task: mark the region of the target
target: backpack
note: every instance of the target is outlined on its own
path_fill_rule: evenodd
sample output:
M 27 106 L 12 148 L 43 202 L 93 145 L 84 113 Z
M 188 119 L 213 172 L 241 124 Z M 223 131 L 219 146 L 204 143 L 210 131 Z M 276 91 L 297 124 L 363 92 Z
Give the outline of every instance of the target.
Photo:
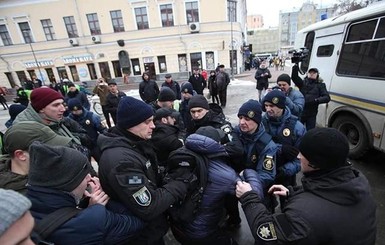
M 195 217 L 199 210 L 204 191 L 207 184 L 208 174 L 208 165 L 209 161 L 206 156 L 199 155 L 184 146 L 170 153 L 167 163 L 168 163 L 168 170 L 177 168 L 186 167 L 192 168 L 193 173 L 197 176 L 197 185 L 191 190 L 188 193 L 183 200 L 175 204 L 169 209 L 169 213 L 171 218 L 173 222 L 183 224 L 189 223 L 193 221 Z

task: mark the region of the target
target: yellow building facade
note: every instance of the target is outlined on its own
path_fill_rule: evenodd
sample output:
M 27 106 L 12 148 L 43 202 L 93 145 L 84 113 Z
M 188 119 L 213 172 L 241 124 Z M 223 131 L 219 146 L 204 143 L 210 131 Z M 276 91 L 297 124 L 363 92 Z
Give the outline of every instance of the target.
M 186 79 L 193 68 L 212 70 L 220 63 L 229 68 L 233 59 L 233 70 L 235 74 L 242 69 L 243 59 L 242 48 L 246 42 L 246 0 L 114 0 L 108 1 L 82 0 L 3 0 L 0 3 L 0 86 L 11 87 L 23 83 L 35 75 L 47 85 L 67 78 L 76 82 L 90 81 L 102 77 L 120 82 L 125 75 L 132 81 L 141 80 L 141 76 L 144 71 L 149 71 L 154 79 L 163 80 L 165 74 L 170 73 L 176 81 Z

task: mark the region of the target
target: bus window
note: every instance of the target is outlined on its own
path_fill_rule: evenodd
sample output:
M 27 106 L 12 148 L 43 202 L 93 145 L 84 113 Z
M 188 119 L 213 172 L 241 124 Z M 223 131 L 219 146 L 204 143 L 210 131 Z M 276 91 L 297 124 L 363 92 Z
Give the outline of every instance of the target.
M 315 34 L 315 33 L 313 30 L 306 35 L 305 44 L 304 43 L 305 48 L 309 50 L 309 54 L 305 59 L 304 57 L 303 61 L 302 61 L 300 66 L 302 71 L 307 71 L 309 67 L 309 63 L 311 55 L 314 42 Z
M 319 46 L 317 50 L 317 57 L 328 57 L 332 56 L 334 49 L 334 45 L 326 45 L 322 46 Z
M 385 31 L 385 23 L 383 17 L 380 22 L 380 19 L 371 20 L 351 25 L 347 34 L 346 41 L 343 45 L 337 68 L 337 74 L 340 75 L 364 77 L 377 78 L 385 79 L 385 61 L 383 57 L 385 57 L 385 39 L 381 37 Z M 371 33 L 367 31 L 371 29 Z
M 385 38 L 385 18 L 381 18 L 378 28 L 376 33 L 375 38 Z

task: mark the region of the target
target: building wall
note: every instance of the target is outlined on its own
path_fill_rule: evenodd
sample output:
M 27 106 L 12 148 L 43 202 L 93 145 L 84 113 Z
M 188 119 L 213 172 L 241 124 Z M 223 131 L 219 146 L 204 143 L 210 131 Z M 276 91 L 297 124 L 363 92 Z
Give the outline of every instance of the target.
M 253 45 L 253 53 L 275 53 L 278 51 L 279 47 L 279 41 L 278 28 L 262 28 L 251 31 L 248 32 L 248 42 Z
M 248 15 L 247 18 L 247 29 L 249 30 L 253 30 L 255 29 L 264 27 L 263 15 Z
M 214 69 L 218 63 L 223 63 L 226 67 L 230 67 L 231 36 L 233 36 L 235 50 L 237 58 L 235 72 L 239 71 L 243 63 L 241 48 L 245 42 L 246 20 L 246 0 L 237 1 L 237 19 L 233 22 L 229 22 L 227 1 L 219 0 L 204 1 L 200 0 L 123 0 L 105 1 L 83 0 L 21 0 L 17 1 L 5 0 L 0 5 L 0 25 L 5 25 L 10 36 L 13 44 L 6 47 L 0 38 L 0 86 L 12 87 L 11 80 L 16 84 L 21 84 L 20 74 L 24 72 L 28 80 L 33 73 L 42 78 L 47 85 L 50 81 L 47 70 L 52 69 L 56 82 L 63 78 L 63 74 L 58 72 L 58 67 L 62 67 L 70 80 L 81 81 L 93 80 L 89 66 L 94 66 L 97 78 L 103 76 L 109 79 L 116 79 L 120 81 L 122 75 L 114 71 L 113 61 L 119 64 L 119 51 L 127 51 L 131 66 L 133 59 L 138 59 L 141 74 L 148 66 L 154 63 L 154 78 L 162 80 L 166 73 L 172 73 L 174 78 L 182 80 L 188 78 L 188 73 L 191 69 L 191 54 L 201 53 L 202 57 L 200 68 L 205 69 Z M 186 2 L 197 2 L 199 14 L 199 32 L 191 32 L 187 23 L 185 6 Z M 78 43 L 77 47 L 72 45 L 63 21 L 64 16 L 74 16 L 79 37 L 75 38 Z M 101 43 L 93 43 L 86 14 L 97 13 L 101 33 L 98 37 Z M 173 10 L 174 26 L 168 27 L 162 27 L 160 8 L 161 4 L 171 4 Z M 149 29 L 137 30 L 134 8 L 145 7 L 149 24 Z M 111 20 L 110 11 L 121 10 L 125 32 L 114 32 Z M 57 39 L 47 42 L 41 23 L 41 19 L 50 19 Z M 29 22 L 33 42 L 30 44 L 24 42 L 23 34 L 18 26 L 19 22 Z M 158 62 L 159 56 L 165 56 L 167 70 L 161 70 Z M 181 62 L 177 55 L 186 55 L 186 70 L 181 69 Z M 100 64 L 106 62 L 110 72 L 110 77 L 101 69 Z M 130 77 L 134 81 L 140 79 L 140 74 L 134 75 L 134 70 L 132 66 Z M 78 75 L 73 76 L 70 69 L 72 65 Z M 118 45 L 117 40 L 123 40 L 124 46 Z

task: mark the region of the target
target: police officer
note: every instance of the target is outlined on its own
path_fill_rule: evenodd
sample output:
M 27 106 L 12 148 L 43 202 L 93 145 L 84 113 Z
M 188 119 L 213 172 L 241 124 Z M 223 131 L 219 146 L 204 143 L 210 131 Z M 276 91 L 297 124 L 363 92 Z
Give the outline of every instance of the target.
M 300 117 L 303 110 L 304 104 L 305 102 L 304 97 L 301 92 L 291 87 L 291 79 L 289 75 L 285 73 L 284 73 L 277 77 L 277 84 L 281 90 L 285 93 L 286 97 L 286 101 L 285 104 L 290 110 L 292 115 L 299 117 Z

